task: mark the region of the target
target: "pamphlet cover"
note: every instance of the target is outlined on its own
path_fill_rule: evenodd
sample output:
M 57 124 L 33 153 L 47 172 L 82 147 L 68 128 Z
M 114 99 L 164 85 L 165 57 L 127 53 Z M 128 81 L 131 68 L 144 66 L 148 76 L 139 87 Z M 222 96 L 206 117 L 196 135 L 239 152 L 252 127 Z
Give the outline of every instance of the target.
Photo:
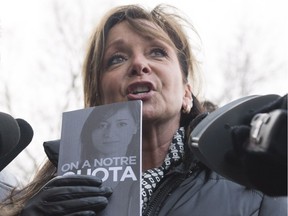
M 77 110 L 63 113 L 61 137 L 58 167 L 58 175 L 66 175 L 70 174 L 83 175 L 91 175 L 102 179 L 104 185 L 112 187 L 113 193 L 109 199 L 108 206 L 99 214 L 102 216 L 126 215 L 137 216 L 141 216 L 141 184 L 142 160 L 141 156 L 142 142 L 142 101 L 132 101 L 115 103 Z

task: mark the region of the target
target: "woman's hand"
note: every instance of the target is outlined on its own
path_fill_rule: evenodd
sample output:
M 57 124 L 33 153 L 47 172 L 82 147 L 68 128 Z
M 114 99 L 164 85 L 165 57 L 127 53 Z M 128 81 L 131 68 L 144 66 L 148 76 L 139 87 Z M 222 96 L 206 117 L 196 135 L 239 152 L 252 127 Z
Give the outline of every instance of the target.
M 108 202 L 108 197 L 112 195 L 112 190 L 110 187 L 102 186 L 102 181 L 99 179 L 91 176 L 77 175 L 68 175 L 66 176 L 60 176 L 56 177 L 48 182 L 37 194 L 28 201 L 21 212 L 20 216 L 38 216 L 42 215 L 65 216 L 96 215 L 96 213 L 102 210 L 107 206 Z

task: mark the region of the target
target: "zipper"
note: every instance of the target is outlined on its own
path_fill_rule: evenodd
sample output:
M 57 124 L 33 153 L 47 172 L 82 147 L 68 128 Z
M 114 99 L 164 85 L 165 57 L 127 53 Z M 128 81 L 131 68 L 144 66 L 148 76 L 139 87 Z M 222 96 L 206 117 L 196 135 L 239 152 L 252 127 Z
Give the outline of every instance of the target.
M 177 170 L 175 170 L 168 174 L 166 178 L 153 194 L 150 200 L 148 205 L 145 210 L 142 216 L 154 216 L 158 215 L 161 208 L 168 196 L 170 196 L 171 192 L 175 190 L 186 178 L 190 176 L 195 172 L 197 167 L 198 167 L 196 163 L 189 170 L 189 172 L 185 172 Z

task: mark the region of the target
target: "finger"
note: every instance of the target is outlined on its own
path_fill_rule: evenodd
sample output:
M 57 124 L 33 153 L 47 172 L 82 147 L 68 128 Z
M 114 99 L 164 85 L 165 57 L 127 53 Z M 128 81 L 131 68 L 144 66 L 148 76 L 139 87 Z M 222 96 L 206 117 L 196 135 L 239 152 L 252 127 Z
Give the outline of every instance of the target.
M 48 188 L 46 187 L 71 186 L 95 186 L 97 187 L 101 185 L 102 184 L 102 180 L 98 178 L 93 176 L 79 175 L 68 175 L 64 176 L 58 176 L 53 179 L 47 183 L 45 187 Z
M 72 200 L 68 200 L 70 201 L 65 200 L 55 203 L 54 204 L 49 206 L 50 212 L 53 212 L 53 215 L 63 215 L 76 213 L 88 211 L 100 212 L 101 211 L 106 207 L 108 203 L 108 199 L 106 197 L 100 196 L 96 196 L 98 197 L 88 197 Z
M 66 216 L 96 216 L 96 213 L 93 211 L 91 211 L 87 210 L 89 211 L 84 211 L 68 214 L 64 215 Z
M 70 200 L 88 197 L 93 197 L 91 196 L 98 197 L 96 196 L 110 197 L 112 193 L 112 191 L 111 187 L 101 186 L 103 187 L 87 186 L 64 186 L 62 187 L 55 187 L 46 189 L 43 190 L 42 195 L 43 196 L 45 201 L 48 202 L 54 203 L 63 200 Z

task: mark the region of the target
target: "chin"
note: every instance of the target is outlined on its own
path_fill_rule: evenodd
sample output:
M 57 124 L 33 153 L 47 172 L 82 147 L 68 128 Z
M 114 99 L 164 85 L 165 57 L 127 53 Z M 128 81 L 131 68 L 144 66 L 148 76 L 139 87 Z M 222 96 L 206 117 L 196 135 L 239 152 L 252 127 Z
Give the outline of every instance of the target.
M 147 121 L 151 121 L 157 119 L 157 116 L 155 114 L 155 110 L 148 111 L 143 109 L 142 116 L 142 118 L 143 122 Z

